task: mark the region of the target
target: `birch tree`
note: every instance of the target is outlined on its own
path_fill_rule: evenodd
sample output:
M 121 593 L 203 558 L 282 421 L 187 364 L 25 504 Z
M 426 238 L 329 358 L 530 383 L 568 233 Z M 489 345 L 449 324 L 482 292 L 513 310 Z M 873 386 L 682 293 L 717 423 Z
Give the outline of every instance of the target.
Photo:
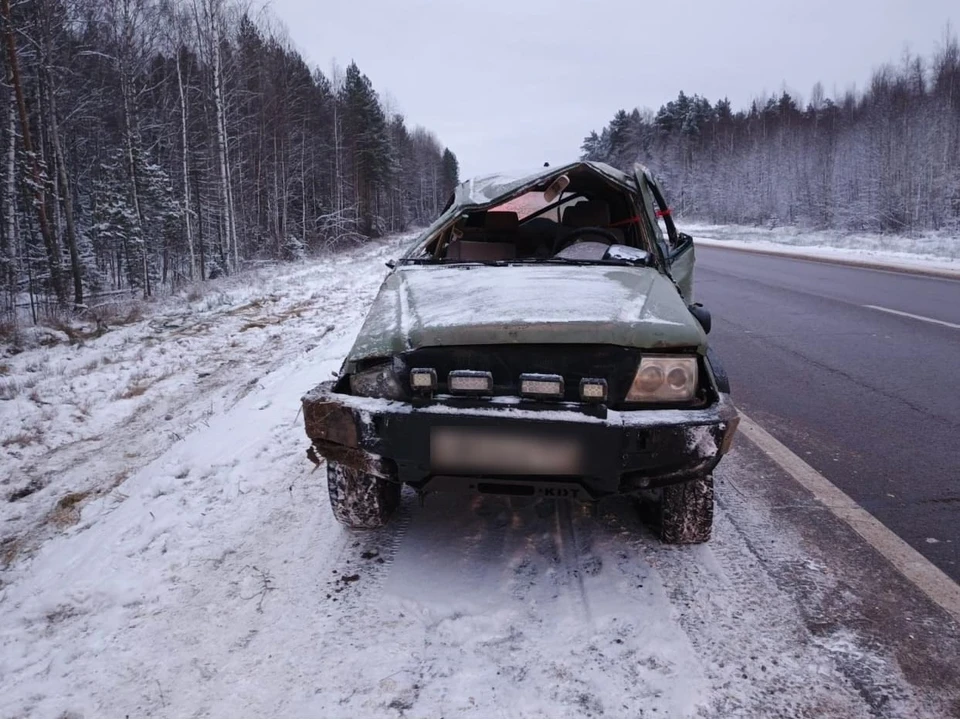
M 312 68 L 264 12 L 252 17 L 232 0 L 0 0 L 0 213 L 0 322 L 17 317 L 14 304 L 31 305 L 34 317 L 104 301 L 103 293 L 149 297 L 189 280 L 202 281 L 223 272 L 241 271 L 251 261 L 292 260 L 433 220 L 454 164 L 438 140 L 426 129 L 409 130 L 355 63 L 347 71 Z M 72 303 L 67 303 L 67 280 L 72 280 Z
M 857 231 L 911 233 L 929 230 L 960 231 L 960 53 L 956 36 L 948 26 L 936 52 L 929 61 L 905 53 L 898 64 L 877 67 L 864 93 L 847 92 L 828 98 L 821 83 L 815 84 L 805 106 L 797 93 L 784 89 L 776 96 L 760 96 L 748 107 L 735 112 L 726 99 L 711 103 L 706 98 L 681 92 L 653 114 L 618 112 L 604 129 L 588 133 L 581 147 L 583 157 L 629 168 L 639 160 L 657 171 L 678 212 L 713 222 L 741 222 L 772 225 L 786 224 Z
M 12 12 L 9 0 L 0 0 L 0 13 L 4 22 L 4 31 L 11 82 L 18 110 L 23 148 L 30 171 L 30 179 L 29 183 L 40 229 L 49 264 L 50 284 L 59 304 L 64 305 L 65 295 L 61 277 L 61 259 L 58 245 L 47 215 L 47 204 L 46 193 L 47 177 L 33 143 L 29 115 L 23 86 Z

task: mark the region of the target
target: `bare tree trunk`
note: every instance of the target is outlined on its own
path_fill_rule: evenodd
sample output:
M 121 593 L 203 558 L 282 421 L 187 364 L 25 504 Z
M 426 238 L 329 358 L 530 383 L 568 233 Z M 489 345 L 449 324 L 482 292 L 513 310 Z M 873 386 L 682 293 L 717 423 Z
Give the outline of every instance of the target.
M 280 231 L 279 235 L 281 243 L 285 241 L 289 230 L 288 225 L 288 207 L 289 203 L 288 194 L 288 184 L 286 152 L 285 143 L 281 142 L 282 152 L 279 163 L 280 183 L 280 188 L 282 188 L 282 196 L 277 199 L 281 203 L 280 226 Z M 278 248 L 282 255 L 282 246 Z
M 306 170 L 305 158 L 306 146 L 306 131 L 305 122 L 302 123 L 301 136 L 300 170 L 301 192 L 301 238 L 302 250 L 305 252 L 307 245 L 307 203 Z
M 254 190 L 256 198 L 256 225 L 258 238 L 265 224 L 263 203 L 264 197 L 264 181 L 263 176 L 264 132 L 261 124 L 257 129 L 257 141 L 256 162 L 254 170 Z
M 237 176 L 235 182 L 232 174 L 230 182 L 230 195 L 231 209 L 234 217 L 235 227 L 238 223 L 241 228 L 247 227 L 246 220 L 246 209 L 245 196 L 244 192 L 246 188 L 244 183 L 243 162 L 237 162 L 236 171 Z M 239 198 L 239 203 L 235 202 L 234 193 L 234 187 L 238 188 Z M 239 262 L 239 251 L 237 246 L 235 257 L 235 261 Z M 236 210 L 238 203 L 241 209 Z
M 339 100 L 335 97 L 333 101 L 333 107 L 334 111 L 333 118 L 334 144 L 335 177 L 336 211 L 338 217 L 342 216 L 343 208 L 343 189 L 342 166 L 342 142 L 339 112 Z
M 239 270 L 239 244 L 236 226 L 236 212 L 233 193 L 233 185 L 231 177 L 229 161 L 229 151 L 226 142 L 226 122 L 225 117 L 223 118 L 225 143 L 224 148 L 225 162 L 227 170 L 227 193 L 230 223 L 230 230 L 232 237 L 232 242 L 234 257 L 234 263 L 235 269 Z
M 10 288 L 10 298 L 13 321 L 16 327 L 18 314 L 16 309 L 17 287 L 16 257 L 17 253 L 16 210 L 15 190 L 16 182 L 16 109 L 14 97 L 10 95 L 8 109 L 8 143 L 6 163 L 6 179 L 2 206 L 2 213 L 6 220 L 6 224 L 4 237 L 5 241 L 4 246 L 0 250 L 0 257 L 4 264 L 3 270 L 5 274 L 4 281 L 8 283 Z
M 144 297 L 149 297 L 151 293 L 145 231 L 145 223 L 140 200 L 138 173 L 136 165 L 135 150 L 136 145 L 132 114 L 129 98 L 129 81 L 126 75 L 126 68 L 121 68 L 121 93 L 123 101 L 124 130 L 127 159 L 131 182 L 131 195 L 137 220 L 139 240 L 141 251 L 141 268 Z
M 49 126 L 56 167 L 58 172 L 66 231 L 66 237 L 70 258 L 74 290 L 74 304 L 78 309 L 83 303 L 83 297 L 82 276 L 76 239 L 76 232 L 74 220 L 72 196 L 63 150 L 60 142 L 58 120 L 55 94 L 49 80 L 46 85 L 49 99 Z
M 205 259 L 206 255 L 203 237 L 203 229 L 202 200 L 198 176 L 195 168 L 194 176 L 197 216 L 198 220 L 197 224 L 198 236 L 200 275 L 201 280 L 206 280 L 206 268 Z
M 233 247 L 235 269 L 239 264 L 239 258 L 232 192 L 230 180 L 228 139 L 222 75 L 222 61 L 220 47 L 219 13 L 214 10 L 214 0 L 208 0 L 208 17 L 211 47 L 214 65 L 213 73 L 214 98 L 221 171 L 221 189 L 226 215 L 227 255 Z
M 204 53 L 204 44 L 207 44 L 207 63 L 212 63 L 212 73 L 214 121 L 216 128 L 216 143 L 217 169 L 219 176 L 218 189 L 221 205 L 221 233 L 226 237 L 226 252 L 220 242 L 220 256 L 229 265 L 231 245 L 235 245 L 236 231 L 233 216 L 232 194 L 229 187 L 229 169 L 226 122 L 222 84 L 222 59 L 220 49 L 220 17 L 219 8 L 220 0 L 193 0 L 194 19 L 197 28 L 198 48 L 202 57 Z M 238 249 L 234 247 L 234 256 L 238 259 Z M 203 17 L 201 22 L 201 7 Z
M 233 224 L 228 186 L 229 169 L 228 168 L 225 130 L 222 120 L 221 93 L 219 77 L 219 62 L 215 62 L 214 74 L 215 113 L 217 130 L 218 160 L 220 175 L 220 193 L 223 206 L 225 221 L 226 251 L 229 256 L 234 237 Z M 215 57 L 219 59 L 219 50 L 214 50 Z
M 178 84 L 181 108 L 182 171 L 183 180 L 185 229 L 189 255 L 190 267 L 190 279 L 194 279 L 196 272 L 196 264 L 190 202 L 190 192 L 188 162 L 187 107 L 181 65 L 180 49 L 179 45 L 176 50 L 177 57 L 176 62 Z
M 34 202 L 38 217 L 38 222 L 48 258 L 52 285 L 59 305 L 65 304 L 65 293 L 62 284 L 59 250 L 56 239 L 51 230 L 47 216 L 43 173 L 32 143 L 28 114 L 19 72 L 19 64 L 15 41 L 9 0 L 0 0 L 0 6 L 6 26 L 6 41 L 11 78 L 19 113 L 24 150 L 30 162 L 33 185 Z
M 274 161 L 272 171 L 272 193 L 267 199 L 270 227 L 276 252 L 279 256 L 280 244 L 279 207 L 278 172 L 276 160 L 277 150 L 276 137 L 274 132 L 273 139 L 273 147 Z

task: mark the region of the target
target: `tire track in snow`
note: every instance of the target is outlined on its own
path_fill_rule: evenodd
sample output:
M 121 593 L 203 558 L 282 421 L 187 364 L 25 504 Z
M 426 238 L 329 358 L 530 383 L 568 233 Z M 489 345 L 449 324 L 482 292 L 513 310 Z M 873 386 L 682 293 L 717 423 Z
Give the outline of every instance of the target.
M 582 616 L 586 622 L 592 624 L 592 616 L 589 599 L 583 577 L 584 568 L 580 560 L 581 547 L 579 546 L 577 534 L 572 517 L 572 511 L 570 502 L 556 502 L 555 507 L 557 522 L 556 539 L 568 573 L 575 581 L 577 590 L 576 594 L 582 606 Z
M 341 579 L 341 585 L 335 587 L 343 604 L 341 608 L 348 607 L 360 613 L 375 611 L 378 603 L 382 601 L 384 581 L 388 578 L 397 553 L 401 546 L 411 519 L 412 509 L 417 500 L 412 490 L 405 488 L 401 498 L 401 502 L 390 522 L 384 527 L 372 530 L 353 530 L 337 525 L 333 526 L 343 541 L 342 549 L 335 558 L 334 569 Z M 326 482 L 326 466 L 324 462 L 316 471 L 323 488 L 323 500 L 317 511 L 331 513 Z M 357 592 L 345 592 L 342 576 L 359 576 L 356 582 Z
M 370 621 L 384 622 L 384 650 L 394 640 L 406 648 L 406 652 L 383 651 L 377 659 L 383 676 L 349 693 L 345 706 L 326 702 L 311 706 L 312 712 L 335 716 L 367 714 L 390 716 L 391 710 L 419 716 L 440 705 L 466 716 L 490 716 L 498 707 L 519 706 L 524 716 L 617 716 L 626 711 L 636 713 L 651 701 L 679 716 L 689 715 L 691 693 L 689 680 L 683 687 L 674 681 L 678 667 L 696 665 L 692 650 L 679 628 L 637 618 L 633 578 L 622 578 L 605 545 L 594 552 L 596 521 L 590 517 L 573 517 L 563 501 L 534 504 L 489 497 L 435 496 L 415 512 L 380 595 L 360 613 Z M 369 646 L 360 655 L 346 660 L 355 670 L 373 658 Z M 584 610 L 603 594 L 599 624 Z M 358 631 L 357 621 L 346 619 L 347 632 Z
M 373 681 L 354 682 L 344 702 L 305 705 L 329 715 L 420 716 L 440 708 L 464 716 L 488 716 L 510 706 L 523 716 L 633 716 L 656 707 L 667 716 L 924 716 L 915 697 L 907 696 L 880 656 L 853 636 L 824 643 L 811 636 L 792 599 L 782 591 L 749 545 L 762 535 L 769 542 L 777 528 L 743 529 L 732 522 L 724 503 L 720 506 L 715 544 L 697 547 L 663 547 L 640 522 L 628 502 L 606 502 L 599 518 L 560 500 L 526 504 L 523 500 L 450 495 L 429 497 L 424 509 L 408 504 L 410 520 L 380 589 L 359 612 L 365 623 L 346 617 L 345 633 L 381 630 L 381 645 L 366 644 L 362 654 L 345 659 L 348 677 L 376 657 L 383 672 Z M 839 656 L 859 659 L 877 687 L 891 680 L 887 702 L 880 704 L 844 671 Z

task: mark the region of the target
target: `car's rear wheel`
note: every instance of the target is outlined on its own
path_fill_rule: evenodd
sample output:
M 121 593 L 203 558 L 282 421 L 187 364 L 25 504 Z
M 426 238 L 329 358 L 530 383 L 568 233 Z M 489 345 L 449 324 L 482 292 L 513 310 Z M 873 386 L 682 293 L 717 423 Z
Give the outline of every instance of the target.
M 680 484 L 663 487 L 659 508 L 661 540 L 667 544 L 695 544 L 707 542 L 711 538 L 714 509 L 714 487 L 712 474 Z
M 373 529 L 381 527 L 386 524 L 399 504 L 402 487 L 400 483 L 378 476 L 362 472 L 333 461 L 328 461 L 327 466 L 328 487 L 331 508 L 336 519 L 345 526 L 356 529 Z

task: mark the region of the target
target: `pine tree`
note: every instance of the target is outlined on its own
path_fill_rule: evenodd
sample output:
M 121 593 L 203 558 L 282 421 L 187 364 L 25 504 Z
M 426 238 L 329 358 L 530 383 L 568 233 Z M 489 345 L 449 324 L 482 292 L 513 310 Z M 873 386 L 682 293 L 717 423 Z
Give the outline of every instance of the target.
M 455 154 L 449 148 L 445 148 L 441 159 L 442 167 L 442 187 L 441 191 L 445 199 L 449 197 L 459 183 L 459 164 Z
M 616 113 L 607 126 L 584 137 L 582 157 L 606 161 L 629 170 L 637 160 L 656 169 L 678 210 L 713 222 L 788 223 L 824 228 L 880 232 L 957 231 L 960 227 L 960 112 L 960 44 L 948 28 L 937 52 L 929 62 L 906 54 L 899 65 L 878 67 L 864 93 L 847 92 L 830 99 L 819 82 L 814 87 L 805 110 L 798 96 L 784 89 L 777 95 L 756 97 L 747 108 L 735 112 L 726 98 L 712 105 L 706 98 L 681 92 L 653 113 Z
M 581 159 L 591 161 L 600 161 L 604 159 L 600 152 L 600 137 L 595 131 L 591 131 L 584 139 L 581 145 Z
M 408 128 L 402 117 L 387 111 L 370 81 L 355 64 L 327 74 L 309 66 L 264 14 L 246 15 L 235 0 L 103 0 L 68 4 L 60 0 L 0 0 L 0 77 L 0 264 L 0 320 L 6 320 L 25 291 L 38 312 L 54 311 L 72 295 L 74 302 L 97 303 L 97 293 L 119 290 L 149 294 L 194 278 L 205 278 L 241 268 L 248 259 L 297 259 L 328 248 L 433 220 L 457 177 L 455 157 L 425 128 Z
M 383 230 L 382 219 L 377 201 L 379 191 L 383 185 L 389 168 L 389 143 L 384 113 L 369 78 L 361 72 L 354 62 L 347 67 L 342 95 L 345 121 L 349 129 L 346 135 L 356 194 L 358 222 L 362 233 L 371 236 L 379 236 Z

